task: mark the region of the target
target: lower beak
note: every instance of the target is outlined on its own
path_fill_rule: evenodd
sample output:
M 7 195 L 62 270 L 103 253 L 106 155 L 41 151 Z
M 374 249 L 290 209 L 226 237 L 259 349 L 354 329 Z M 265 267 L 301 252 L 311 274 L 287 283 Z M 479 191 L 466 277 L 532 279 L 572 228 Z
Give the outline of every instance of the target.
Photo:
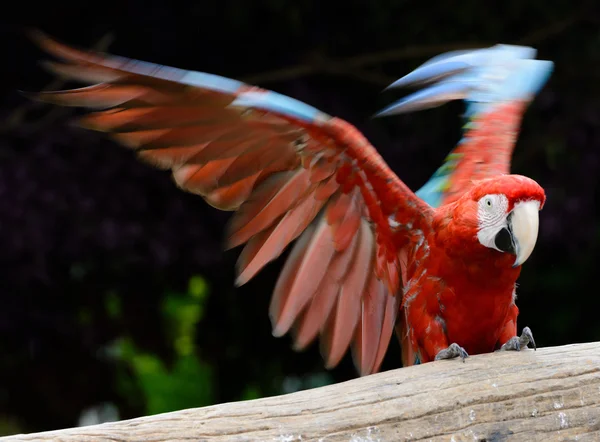
M 511 233 L 513 238 L 516 257 L 513 267 L 517 267 L 523 264 L 530 256 L 535 246 L 537 240 L 539 225 L 539 211 L 540 205 L 538 201 L 518 202 L 511 213 L 509 220 Z

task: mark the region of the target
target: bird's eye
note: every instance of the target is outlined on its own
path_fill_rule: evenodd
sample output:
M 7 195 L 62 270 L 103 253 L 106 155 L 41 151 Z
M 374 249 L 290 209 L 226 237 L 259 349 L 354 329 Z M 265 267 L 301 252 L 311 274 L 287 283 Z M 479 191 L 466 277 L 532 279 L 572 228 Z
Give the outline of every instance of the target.
M 486 206 L 491 207 L 492 205 L 492 201 L 489 197 L 485 202 Z

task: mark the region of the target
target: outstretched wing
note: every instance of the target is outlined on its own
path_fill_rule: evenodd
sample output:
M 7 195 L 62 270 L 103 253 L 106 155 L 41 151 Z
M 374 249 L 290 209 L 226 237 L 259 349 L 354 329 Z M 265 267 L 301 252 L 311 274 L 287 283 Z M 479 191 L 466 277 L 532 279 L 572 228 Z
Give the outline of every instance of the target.
M 455 201 L 478 180 L 499 174 L 510 174 L 510 162 L 523 114 L 529 103 L 546 82 L 553 69 L 553 62 L 534 59 L 537 50 L 529 47 L 506 45 L 497 45 L 489 48 L 471 51 L 450 52 L 433 58 L 412 72 L 392 84 L 389 88 L 412 86 L 426 86 L 423 90 L 416 92 L 383 110 L 377 115 L 389 115 L 439 106 L 451 100 L 460 99 L 467 101 L 465 132 L 462 139 L 431 178 L 416 194 L 433 207 Z
M 235 212 L 229 226 L 227 241 L 229 248 L 245 244 L 237 265 L 237 285 L 244 284 L 268 263 L 278 257 L 291 242 L 297 240 L 277 282 L 270 307 L 274 335 L 280 336 L 292 330 L 296 349 L 303 349 L 320 334 L 322 353 L 328 367 L 336 366 L 351 344 L 355 364 L 362 375 L 378 371 L 392 334 L 402 292 L 398 250 L 405 245 L 411 228 L 427 231 L 432 209 L 402 183 L 358 130 L 348 123 L 291 98 L 218 76 L 172 68 L 124 58 L 75 50 L 36 32 L 33 37 L 40 46 L 63 61 L 46 65 L 54 72 L 67 78 L 93 84 L 84 88 L 36 94 L 38 99 L 61 105 L 93 108 L 100 111 L 86 115 L 79 121 L 82 126 L 109 134 L 121 143 L 135 150 L 140 158 L 158 167 L 171 170 L 175 181 L 184 190 L 198 194 L 214 207 Z M 388 221 L 394 218 L 393 229 Z
M 472 186 L 475 181 L 499 174 L 510 173 L 510 161 L 522 117 L 527 105 L 546 82 L 553 68 L 553 62 L 533 59 L 537 53 L 534 48 L 505 45 L 497 45 L 490 48 L 471 51 L 457 51 L 439 55 L 392 84 L 388 88 L 411 86 L 425 87 L 388 107 L 376 115 L 383 116 L 420 110 L 439 106 L 451 100 L 463 99 L 467 102 L 465 131 L 462 139 L 446 158 L 443 164 L 416 194 L 434 208 L 455 201 Z M 407 338 L 407 325 L 401 315 L 396 331 L 402 345 L 402 360 L 404 366 L 421 363 Z

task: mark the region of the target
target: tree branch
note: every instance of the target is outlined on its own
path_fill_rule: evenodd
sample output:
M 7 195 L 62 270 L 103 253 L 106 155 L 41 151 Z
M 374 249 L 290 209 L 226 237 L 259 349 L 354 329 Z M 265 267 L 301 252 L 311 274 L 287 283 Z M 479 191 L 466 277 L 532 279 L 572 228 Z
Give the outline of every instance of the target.
M 516 44 L 521 45 L 533 45 L 548 39 L 563 32 L 580 21 L 582 17 L 585 17 L 585 12 L 588 6 L 586 3 L 586 7 L 560 21 L 552 23 L 545 27 L 535 30 L 518 40 L 517 40 Z
M 17 441 L 184 441 L 357 441 L 541 441 L 600 441 L 600 342 L 514 352 L 495 353 L 469 357 L 464 364 L 458 360 L 443 361 L 389 371 L 333 385 L 270 398 L 185 410 L 118 422 L 40 433 L 0 438 L 0 442 Z
M 336 71 L 348 74 L 351 69 L 368 65 L 379 64 L 392 61 L 399 61 L 405 59 L 418 58 L 435 55 L 445 52 L 462 49 L 478 48 L 486 46 L 485 44 L 463 43 L 454 43 L 450 44 L 441 44 L 414 46 L 410 46 L 400 49 L 395 49 L 372 53 L 337 59 L 326 57 L 323 53 L 319 63 L 310 62 L 286 68 L 258 74 L 250 75 L 243 78 L 242 81 L 251 84 L 285 81 L 299 78 L 304 76 L 322 73 L 327 70 L 327 66 L 335 65 L 339 67 Z
M 290 80 L 309 75 L 323 73 L 352 76 L 370 83 L 387 86 L 396 79 L 390 80 L 384 76 L 375 77 L 374 73 L 364 71 L 357 73 L 356 69 L 366 66 L 409 59 L 430 57 L 446 52 L 458 50 L 474 49 L 492 46 L 498 42 L 485 43 L 463 42 L 446 44 L 415 45 L 402 48 L 364 54 L 338 59 L 330 58 L 323 54 L 319 56 L 318 62 L 311 61 L 291 67 L 253 75 L 247 76 L 242 80 L 250 84 L 255 84 Z M 580 21 L 585 15 L 586 7 L 564 19 L 550 24 L 534 31 L 517 40 L 514 44 L 521 45 L 533 45 L 559 34 Z M 335 69 L 330 68 L 335 65 Z

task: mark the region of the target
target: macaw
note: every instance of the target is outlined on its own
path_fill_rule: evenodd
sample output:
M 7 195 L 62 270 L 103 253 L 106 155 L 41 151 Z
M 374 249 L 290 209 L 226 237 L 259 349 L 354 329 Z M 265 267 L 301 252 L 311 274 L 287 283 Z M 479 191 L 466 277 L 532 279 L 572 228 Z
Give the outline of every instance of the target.
M 548 79 L 553 63 L 535 59 L 534 48 L 504 45 L 439 55 L 389 87 L 427 86 L 381 111 L 382 116 L 437 106 L 457 98 L 468 102 L 465 136 L 431 179 L 415 194 L 392 171 L 368 140 L 350 123 L 289 97 L 224 77 L 72 48 L 37 32 L 31 36 L 40 47 L 60 60 L 45 66 L 59 76 L 90 85 L 80 88 L 31 94 L 32 98 L 59 105 L 92 108 L 77 122 L 84 128 L 107 133 L 120 144 L 135 150 L 142 161 L 170 172 L 179 188 L 197 194 L 215 208 L 234 212 L 227 229 L 227 248 L 244 245 L 236 265 L 238 286 L 246 283 L 295 241 L 274 288 L 269 310 L 274 336 L 292 335 L 295 350 L 302 350 L 318 338 L 327 369 L 336 366 L 349 349 L 360 376 L 378 372 L 394 331 L 401 343 L 403 366 L 499 350 L 519 350 L 534 340 L 528 327 L 517 337 L 515 294 L 516 281 L 537 240 L 539 213 L 545 202 L 544 189 L 531 178 L 509 173 L 510 159 L 524 109 Z

